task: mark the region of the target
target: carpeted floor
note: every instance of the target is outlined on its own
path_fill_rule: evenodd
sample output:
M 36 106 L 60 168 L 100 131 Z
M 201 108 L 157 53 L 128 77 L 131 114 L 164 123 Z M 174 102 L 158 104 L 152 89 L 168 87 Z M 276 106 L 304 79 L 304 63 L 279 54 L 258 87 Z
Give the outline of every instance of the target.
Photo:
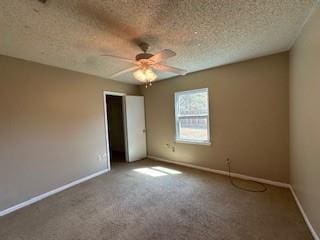
M 248 193 L 234 188 L 226 177 L 196 170 L 149 160 L 145 160 L 130 164 L 122 163 L 114 164 L 111 172 L 74 187 L 6 216 L 0 218 L 0 240 L 107 240 L 119 239 L 124 240 L 169 239 L 223 240 L 243 239 L 248 240 L 252 239 L 267 240 L 281 239 L 300 240 L 312 238 L 290 192 L 286 189 L 268 186 L 268 191 L 264 193 Z M 167 169 L 151 168 L 158 166 L 174 169 L 181 172 L 172 172 Z

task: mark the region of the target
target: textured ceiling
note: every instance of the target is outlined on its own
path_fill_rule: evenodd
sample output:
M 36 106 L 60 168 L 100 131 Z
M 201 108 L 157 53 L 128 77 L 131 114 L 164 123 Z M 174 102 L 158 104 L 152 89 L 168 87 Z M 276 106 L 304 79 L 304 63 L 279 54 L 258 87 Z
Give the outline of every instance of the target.
M 150 52 L 156 52 L 162 49 L 167 48 L 174 50 L 178 55 L 168 60 L 167 64 L 177 67 L 186 69 L 191 72 L 252 58 L 284 51 L 289 49 L 298 35 L 312 8 L 317 1 L 313 0 L 191 0 L 182 1 L 174 0 L 48 0 L 45 5 L 36 0 L 0 0 L 0 54 L 24 59 L 108 78 L 114 73 L 133 65 L 111 58 L 99 56 L 103 54 L 111 54 L 131 58 L 140 52 L 135 42 L 142 40 L 148 42 L 151 46 Z M 115 80 L 131 83 L 139 83 L 129 74 L 125 74 Z M 159 74 L 160 79 L 174 76 L 169 74 Z

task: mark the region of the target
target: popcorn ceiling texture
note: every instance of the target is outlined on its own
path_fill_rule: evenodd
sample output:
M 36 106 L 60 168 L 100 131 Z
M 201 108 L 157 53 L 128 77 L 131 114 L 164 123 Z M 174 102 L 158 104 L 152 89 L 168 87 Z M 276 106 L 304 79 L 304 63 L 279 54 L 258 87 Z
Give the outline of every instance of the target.
M 133 65 L 112 58 L 99 56 L 103 54 L 110 54 L 133 58 L 140 51 L 135 42 L 141 40 L 148 42 L 151 46 L 150 52 L 154 53 L 166 47 L 177 52 L 177 56 L 167 61 L 167 64 L 186 69 L 191 72 L 287 50 L 292 46 L 312 8 L 316 4 L 317 0 L 222 0 L 218 1 L 198 0 L 179 1 L 167 0 L 110 0 L 106 1 L 98 0 L 48 0 L 45 5 L 36 0 L 1 0 L 0 5 L 0 54 L 24 59 L 108 78 L 114 73 Z M 129 73 L 115 79 L 129 83 L 138 83 Z M 157 73 L 161 79 L 174 76 L 170 74 Z

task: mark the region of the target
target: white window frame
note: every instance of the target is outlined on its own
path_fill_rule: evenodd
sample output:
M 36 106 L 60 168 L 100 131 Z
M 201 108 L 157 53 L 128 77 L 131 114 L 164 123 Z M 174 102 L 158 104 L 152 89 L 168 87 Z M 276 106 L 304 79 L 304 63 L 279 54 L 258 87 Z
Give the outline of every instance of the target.
M 211 145 L 210 126 L 210 118 L 209 93 L 209 89 L 207 88 L 202 88 L 200 89 L 196 89 L 184 91 L 175 92 L 174 94 L 175 108 L 175 129 L 176 127 L 175 134 L 175 142 L 178 143 L 192 144 L 207 145 Z M 179 136 L 179 117 L 178 115 L 179 111 L 179 107 L 178 100 L 179 96 L 186 94 L 201 92 L 203 92 L 204 91 L 208 92 L 207 93 L 207 97 L 208 103 L 207 102 L 208 110 L 208 114 L 202 115 L 204 114 L 194 115 L 195 116 L 207 116 L 207 132 L 208 140 L 201 141 L 184 139 L 180 139 Z

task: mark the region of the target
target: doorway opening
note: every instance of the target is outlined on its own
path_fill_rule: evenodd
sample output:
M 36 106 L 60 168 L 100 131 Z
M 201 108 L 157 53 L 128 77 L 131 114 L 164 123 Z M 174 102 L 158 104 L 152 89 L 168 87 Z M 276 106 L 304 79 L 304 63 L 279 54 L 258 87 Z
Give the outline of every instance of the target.
M 111 167 L 115 162 L 116 163 L 126 162 L 126 153 L 124 121 L 124 117 L 123 96 L 105 94 L 106 114 L 108 137 L 108 146 L 110 163 Z
M 123 93 L 104 91 L 103 94 L 104 111 L 105 121 L 105 134 L 106 146 L 107 166 L 108 170 L 111 170 L 111 166 L 117 164 L 121 164 L 121 162 L 131 162 L 143 159 L 147 157 L 146 144 L 145 113 L 144 106 L 144 96 L 129 96 Z

